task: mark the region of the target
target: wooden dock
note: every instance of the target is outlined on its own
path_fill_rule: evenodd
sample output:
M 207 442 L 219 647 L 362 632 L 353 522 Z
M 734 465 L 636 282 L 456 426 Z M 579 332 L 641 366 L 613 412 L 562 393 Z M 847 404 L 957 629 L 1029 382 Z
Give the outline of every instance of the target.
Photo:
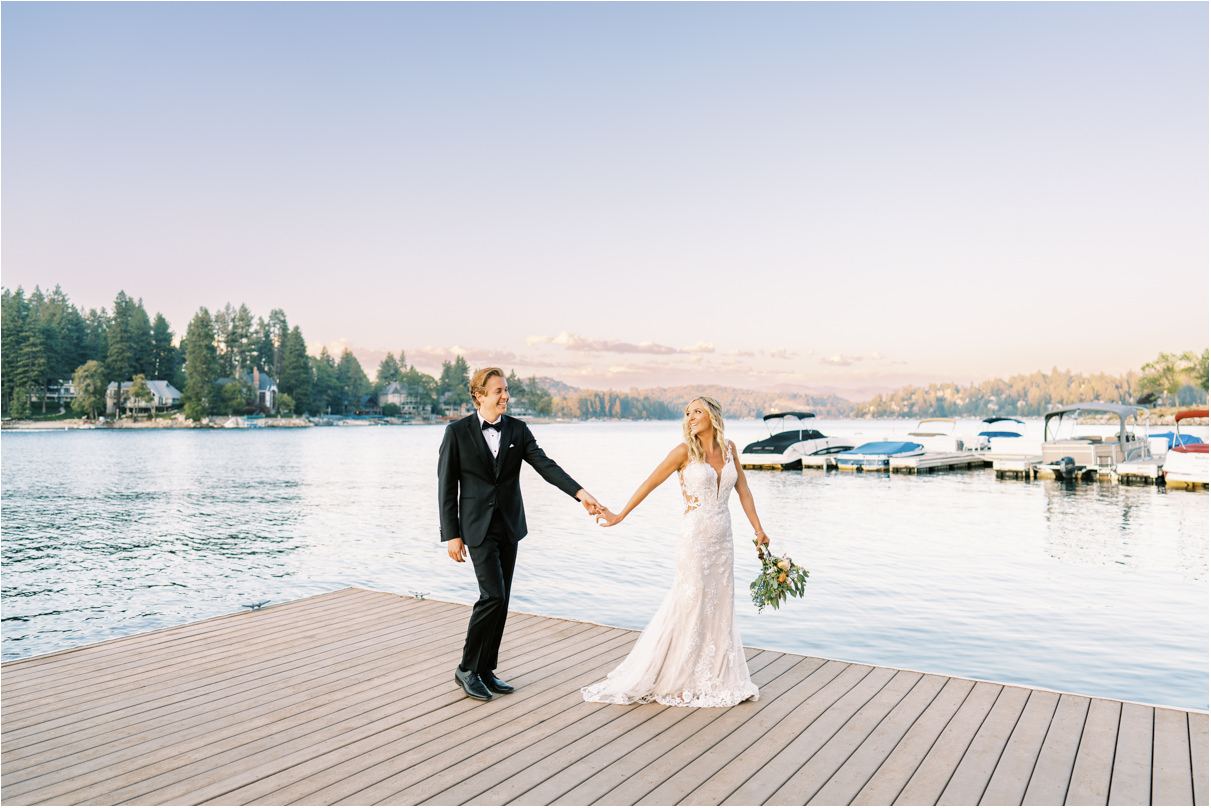
M 988 464 L 983 453 L 969 452 L 927 452 L 921 455 L 891 459 L 889 465 L 891 473 L 914 474 L 930 473 L 949 470 L 964 470 L 972 468 L 983 468 Z
M 470 607 L 350 588 L 301 600 L 3 664 L 3 804 L 327 805 L 332 804 L 690 804 L 1208 804 L 1208 714 L 752 649 L 746 651 L 761 700 L 725 710 L 583 703 L 578 687 L 598 680 L 625 655 L 637 637 L 633 631 L 525 614 L 511 615 L 499 672 L 519 690 L 484 704 L 465 698 L 452 680 Z

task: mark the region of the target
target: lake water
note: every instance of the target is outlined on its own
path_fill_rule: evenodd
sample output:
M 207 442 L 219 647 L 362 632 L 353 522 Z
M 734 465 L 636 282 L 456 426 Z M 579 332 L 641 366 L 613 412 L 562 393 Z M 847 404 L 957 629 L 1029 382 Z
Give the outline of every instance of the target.
M 773 547 L 811 569 L 807 597 L 759 615 L 747 597 L 747 585 L 758 569 L 747 520 L 733 498 L 737 562 L 736 608 L 744 641 L 750 646 L 1186 708 L 1208 708 L 1208 499 L 1206 493 L 1097 483 L 999 481 L 989 470 L 919 476 L 749 471 L 750 485 Z M 285 429 L 2 433 L 3 657 L 12 659 L 226 613 L 258 601 L 280 602 L 352 585 L 471 604 L 477 596 L 471 566 L 451 563 L 437 539 L 436 458 L 443 426 Z M 682 509 L 676 481 L 665 482 L 622 526 L 599 529 L 576 503 L 525 468 L 523 484 L 531 533 L 522 543 L 512 605 L 517 610 L 633 628 L 645 626 L 671 581 L 672 549 Z M 532 429 L 548 453 L 599 499 L 617 510 L 680 437 L 676 422 L 539 424 Z M 823 421 L 825 434 L 906 432 L 910 423 Z M 729 424 L 729 436 L 741 446 L 766 434 L 756 420 Z

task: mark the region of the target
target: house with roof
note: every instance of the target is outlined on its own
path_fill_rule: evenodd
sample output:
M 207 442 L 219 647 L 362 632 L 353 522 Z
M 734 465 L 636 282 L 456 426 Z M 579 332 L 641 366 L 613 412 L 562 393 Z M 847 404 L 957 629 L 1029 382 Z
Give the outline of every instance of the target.
M 380 407 L 389 404 L 393 404 L 400 407 L 402 417 L 413 418 L 428 415 L 427 408 L 422 407 L 421 398 L 418 391 L 410 390 L 407 385 L 392 381 L 378 396 L 378 403 Z
M 130 397 L 129 393 L 135 382 L 131 381 L 110 383 L 106 392 L 106 415 L 113 415 L 118 412 L 119 406 L 134 414 L 150 412 L 154 409 L 166 409 L 179 406 L 183 394 L 169 382 L 164 380 L 147 380 L 146 383 L 152 394 L 151 401 L 139 401 Z
M 267 374 L 254 367 L 251 373 L 240 373 L 240 375 L 252 391 L 252 398 L 247 402 L 249 406 L 261 412 L 270 413 L 275 412 L 277 407 L 278 387 L 272 378 Z M 235 380 L 229 377 L 223 377 L 216 380 L 216 385 L 222 387 Z

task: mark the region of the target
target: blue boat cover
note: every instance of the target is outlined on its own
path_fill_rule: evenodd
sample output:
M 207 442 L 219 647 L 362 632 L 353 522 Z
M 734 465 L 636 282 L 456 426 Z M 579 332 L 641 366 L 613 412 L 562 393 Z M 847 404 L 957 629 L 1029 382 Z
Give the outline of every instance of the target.
M 978 435 L 990 438 L 998 437 L 1022 437 L 1021 433 L 1006 431 L 982 431 Z
M 842 453 L 842 456 L 863 454 L 868 455 L 894 455 L 917 451 L 923 448 L 921 444 L 911 442 L 891 441 L 881 441 L 863 444 L 848 452 Z
M 1163 437 L 1167 439 L 1169 449 L 1172 449 L 1175 444 L 1182 445 L 1200 443 L 1205 442 L 1200 438 L 1191 434 L 1179 435 L 1174 432 L 1164 432 L 1162 433 L 1153 433 L 1148 437 Z

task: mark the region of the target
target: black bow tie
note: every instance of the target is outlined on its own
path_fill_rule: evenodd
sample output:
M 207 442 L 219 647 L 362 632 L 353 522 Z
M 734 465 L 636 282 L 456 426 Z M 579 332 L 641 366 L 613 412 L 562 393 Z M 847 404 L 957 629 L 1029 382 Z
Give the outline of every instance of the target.
M 499 420 L 497 423 L 489 423 L 485 421 L 482 425 L 481 429 L 486 430 L 490 429 L 495 430 L 499 432 L 502 428 L 502 424 Z

